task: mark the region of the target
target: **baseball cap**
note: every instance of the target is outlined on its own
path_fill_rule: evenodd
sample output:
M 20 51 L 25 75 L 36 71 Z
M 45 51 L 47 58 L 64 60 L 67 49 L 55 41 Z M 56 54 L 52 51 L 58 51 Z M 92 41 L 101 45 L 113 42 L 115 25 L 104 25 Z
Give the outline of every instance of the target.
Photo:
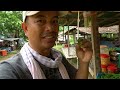
M 25 21 L 26 17 L 27 16 L 31 16 L 36 14 L 41 11 L 23 11 L 23 23 Z M 68 14 L 68 11 L 57 11 L 59 12 L 59 16 L 64 16 Z

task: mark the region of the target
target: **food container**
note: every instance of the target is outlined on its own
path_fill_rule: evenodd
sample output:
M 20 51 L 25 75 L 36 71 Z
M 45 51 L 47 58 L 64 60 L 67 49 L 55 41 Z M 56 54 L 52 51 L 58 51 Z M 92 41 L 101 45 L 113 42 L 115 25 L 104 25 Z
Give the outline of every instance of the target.
M 101 69 L 103 73 L 107 73 L 107 66 L 105 65 L 101 65 Z
M 109 56 L 109 51 L 108 46 L 104 45 L 100 45 L 100 53 L 103 54 L 108 54 Z
M 115 66 L 109 66 L 107 67 L 108 73 L 115 73 L 117 71 L 117 67 Z
M 110 56 L 107 54 L 100 54 L 101 60 L 101 65 L 106 65 L 107 67 L 110 63 Z

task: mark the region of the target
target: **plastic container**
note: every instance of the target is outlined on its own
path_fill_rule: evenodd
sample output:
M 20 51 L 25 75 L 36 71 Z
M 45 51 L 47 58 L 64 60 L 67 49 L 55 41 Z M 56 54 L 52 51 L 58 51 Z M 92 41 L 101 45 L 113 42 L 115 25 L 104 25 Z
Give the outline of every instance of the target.
M 107 67 L 110 63 L 110 56 L 107 54 L 100 54 L 101 60 L 101 65 L 106 65 Z
M 104 45 L 100 45 L 100 53 L 103 54 L 108 54 L 109 56 L 109 51 L 108 46 Z
M 0 50 L 0 53 L 2 56 L 6 56 L 7 55 L 7 51 L 5 50 Z
M 107 67 L 108 73 L 115 73 L 117 71 L 117 67 L 115 66 L 109 66 Z
M 65 49 L 67 46 L 68 48 L 68 44 L 64 44 Z
M 105 65 L 101 65 L 101 69 L 103 73 L 107 73 L 107 66 Z

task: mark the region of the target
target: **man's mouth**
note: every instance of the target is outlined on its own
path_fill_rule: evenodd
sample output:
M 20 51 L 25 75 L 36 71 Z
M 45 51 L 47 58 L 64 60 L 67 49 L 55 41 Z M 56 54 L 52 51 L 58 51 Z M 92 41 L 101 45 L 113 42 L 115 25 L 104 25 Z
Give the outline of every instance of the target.
M 45 36 L 45 38 L 52 39 L 50 38 L 55 38 L 55 36 Z

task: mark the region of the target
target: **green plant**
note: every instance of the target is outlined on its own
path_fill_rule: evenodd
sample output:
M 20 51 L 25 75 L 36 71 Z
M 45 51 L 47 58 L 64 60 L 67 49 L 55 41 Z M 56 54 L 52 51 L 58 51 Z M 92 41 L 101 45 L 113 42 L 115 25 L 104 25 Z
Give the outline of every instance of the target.
M 120 74 L 116 74 L 112 73 L 111 74 L 105 73 L 101 73 L 99 77 L 96 79 L 120 79 Z

